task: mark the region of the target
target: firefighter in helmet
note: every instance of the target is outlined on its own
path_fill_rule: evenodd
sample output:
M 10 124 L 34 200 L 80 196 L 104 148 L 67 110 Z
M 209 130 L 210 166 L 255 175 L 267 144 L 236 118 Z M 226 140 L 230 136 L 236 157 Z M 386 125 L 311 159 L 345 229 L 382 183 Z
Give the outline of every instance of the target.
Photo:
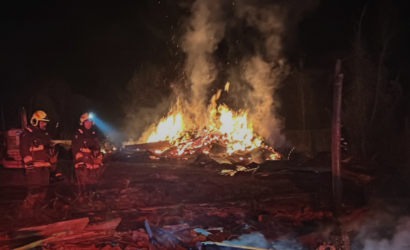
M 75 164 L 76 177 L 78 182 L 79 192 L 83 194 L 91 200 L 95 194 L 100 172 L 100 168 L 102 165 L 102 159 L 103 155 L 100 151 L 100 142 L 93 128 L 94 123 L 92 115 L 85 113 L 80 118 L 80 127 L 77 131 L 72 142 L 72 151 Z
M 50 184 L 50 171 L 55 170 L 57 161 L 57 154 L 53 144 L 51 138 L 46 129 L 49 120 L 46 113 L 44 111 L 38 110 L 33 115 L 30 122 L 32 126 L 25 128 L 20 138 L 20 151 L 25 168 L 28 188 L 30 197 L 36 196 L 37 198 L 31 199 L 33 204 L 27 204 L 33 206 L 35 201 L 45 197 L 45 187 Z

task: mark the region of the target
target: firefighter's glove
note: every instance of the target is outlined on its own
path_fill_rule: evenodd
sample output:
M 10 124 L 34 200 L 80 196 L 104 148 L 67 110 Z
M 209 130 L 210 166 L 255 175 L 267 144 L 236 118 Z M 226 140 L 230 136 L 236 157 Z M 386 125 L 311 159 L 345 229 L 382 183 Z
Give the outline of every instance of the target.
M 26 166 L 31 165 L 33 165 L 33 160 L 32 156 L 27 156 L 23 158 L 24 163 Z
M 86 153 L 90 154 L 92 152 L 89 148 L 85 147 L 81 147 L 80 150 L 82 153 L 85 153 L 88 154 Z
M 76 163 L 75 166 L 76 169 L 85 169 L 86 168 L 86 164 L 83 162 L 78 162 L 80 163 Z
M 57 163 L 57 155 L 53 156 L 50 157 L 50 162 L 52 165 Z
M 28 165 L 26 163 L 25 167 L 27 172 L 34 172 L 35 168 L 35 167 L 33 163 Z
M 101 154 L 97 156 L 94 161 L 94 164 L 102 165 L 102 161 L 103 157 Z
M 50 162 L 52 164 L 58 163 L 57 162 L 57 160 L 59 152 L 56 150 L 54 145 L 51 145 L 49 150 Z
M 83 154 L 82 153 L 78 153 L 75 155 L 75 159 L 78 160 L 82 158 L 83 158 Z
M 50 162 L 40 161 L 36 161 L 35 163 L 34 161 L 34 166 L 37 167 L 49 167 L 51 166 Z

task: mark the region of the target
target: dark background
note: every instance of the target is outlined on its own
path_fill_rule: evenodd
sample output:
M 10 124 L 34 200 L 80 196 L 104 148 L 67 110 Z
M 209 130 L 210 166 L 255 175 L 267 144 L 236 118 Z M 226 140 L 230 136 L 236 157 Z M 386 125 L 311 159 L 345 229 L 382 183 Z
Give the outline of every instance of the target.
M 69 2 L 45 2 L 37 1 L 15 2 L 11 1 L 1 7 L 1 57 L 0 61 L 1 101 L 5 115 L 6 126 L 18 126 L 18 107 L 23 105 L 30 111 L 34 111 L 35 101 L 37 95 L 45 92 L 45 88 L 58 89 L 65 88 L 65 93 L 77 96 L 71 100 L 73 106 L 78 102 L 84 107 L 82 113 L 98 106 L 103 114 L 116 119 L 121 116 L 121 108 L 118 93 L 123 90 L 125 85 L 132 76 L 134 69 L 144 62 L 164 62 L 163 52 L 166 48 L 166 43 L 162 40 L 155 37 L 140 19 L 151 18 L 150 22 L 158 23 L 157 19 L 165 19 L 156 12 L 161 10 L 162 5 L 155 1 L 109 2 L 91 3 Z M 82 115 L 77 111 L 76 116 Z M 56 83 L 61 86 L 55 88 Z M 86 107 L 92 103 L 92 107 Z

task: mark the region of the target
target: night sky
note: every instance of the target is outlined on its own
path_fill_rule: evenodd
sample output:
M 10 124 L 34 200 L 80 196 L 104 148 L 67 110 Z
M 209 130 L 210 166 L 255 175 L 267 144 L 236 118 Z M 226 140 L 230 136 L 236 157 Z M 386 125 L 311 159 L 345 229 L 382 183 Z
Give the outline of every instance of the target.
M 172 35 L 178 33 L 178 23 L 190 13 L 171 0 L 163 1 L 143 0 L 145 1 L 105 1 L 93 2 L 53 1 L 49 2 L 35 1 L 8 1 L 1 4 L 0 13 L 0 76 L 1 86 L 0 103 L 3 107 L 6 126 L 18 126 L 18 108 L 25 105 L 30 111 L 30 98 L 39 93 L 51 81 L 61 82 L 75 95 L 82 96 L 94 103 L 98 103 L 99 110 L 104 117 L 113 117 L 113 123 L 118 125 L 123 115 L 121 108 L 120 93 L 124 91 L 125 86 L 132 76 L 135 69 L 148 62 L 165 66 L 170 60 L 170 51 L 176 49 L 171 42 Z M 319 7 L 299 24 L 298 31 L 292 55 L 293 59 L 304 58 L 307 67 L 320 67 L 332 70 L 335 59 L 344 57 L 351 46 L 356 22 L 360 18 L 360 13 L 367 1 L 322 0 Z M 398 11 L 396 16 L 399 31 L 397 36 L 392 40 L 392 44 L 386 64 L 402 72 L 405 82 L 409 79 L 409 54 L 408 20 L 404 11 L 405 1 L 391 1 Z M 364 31 L 369 37 L 378 32 L 380 26 L 375 1 L 371 1 L 364 24 Z M 379 49 L 375 44 L 374 51 Z
M 154 6 L 149 6 L 141 1 L 134 1 L 128 4 L 115 1 L 100 4 L 63 2 L 43 3 L 38 1 L 21 3 L 9 2 L 7 6 L 2 6 L 0 29 L 2 34 L 1 45 L 0 73 L 1 85 L 1 103 L 8 116 L 14 116 L 7 111 L 16 111 L 15 107 L 21 105 L 22 98 L 26 101 L 35 93 L 41 90 L 47 81 L 55 80 L 62 81 L 68 84 L 74 93 L 105 104 L 109 112 L 121 113 L 118 103 L 118 94 L 131 77 L 135 68 L 146 61 L 159 62 L 164 60 L 161 54 L 166 48 L 165 42 L 157 38 L 142 24 L 141 19 L 146 18 L 158 18 L 155 12 L 150 9 Z

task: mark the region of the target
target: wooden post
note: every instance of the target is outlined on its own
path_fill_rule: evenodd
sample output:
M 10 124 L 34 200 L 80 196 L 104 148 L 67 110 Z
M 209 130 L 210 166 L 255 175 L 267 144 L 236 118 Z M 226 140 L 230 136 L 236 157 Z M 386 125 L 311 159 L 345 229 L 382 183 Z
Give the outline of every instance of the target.
M 26 111 L 24 107 L 22 107 L 21 112 L 21 126 L 23 130 L 27 127 L 27 118 Z
M 341 72 L 341 60 L 337 60 L 335 71 L 334 95 L 333 99 L 334 101 L 333 108 L 332 131 L 332 170 L 333 190 L 335 210 L 336 216 L 339 216 L 341 212 L 342 196 L 342 190 L 341 171 L 340 167 L 341 163 L 341 150 L 340 146 L 341 138 L 341 120 L 342 98 L 342 89 L 343 79 L 344 75 Z

